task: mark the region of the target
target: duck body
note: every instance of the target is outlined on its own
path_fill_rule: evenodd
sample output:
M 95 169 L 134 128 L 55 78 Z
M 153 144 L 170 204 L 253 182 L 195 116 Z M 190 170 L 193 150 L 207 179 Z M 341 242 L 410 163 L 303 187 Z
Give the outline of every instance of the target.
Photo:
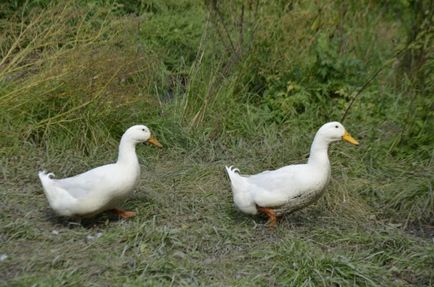
M 318 130 L 311 147 L 309 159 L 307 163 L 286 166 L 275 170 L 262 172 L 254 175 L 246 176 L 240 175 L 238 169 L 231 167 L 226 167 L 231 183 L 234 203 L 238 209 L 245 213 L 254 215 L 261 212 L 274 214 L 271 217 L 293 212 L 306 206 L 316 201 L 323 193 L 329 181 L 331 173 L 331 168 L 328 156 L 328 147 L 331 142 L 342 139 L 350 141 L 354 144 L 359 144 L 345 130 L 343 126 L 337 122 L 332 122 L 324 125 Z
M 129 194 L 137 184 L 140 174 L 140 168 L 137 163 L 137 167 L 131 166 L 125 167 L 116 163 L 102 166 L 72 177 L 61 179 L 54 179 L 52 173 L 48 174 L 45 172 L 39 172 L 39 177 L 43 185 L 45 194 L 48 200 L 50 206 L 59 216 L 83 216 L 88 217 L 114 207 L 127 198 Z
M 95 168 L 75 176 L 61 179 L 54 179 L 54 174 L 43 171 L 39 172 L 39 177 L 50 206 L 58 215 L 70 217 L 76 216 L 83 217 L 88 217 L 109 209 L 113 209 L 126 199 L 137 184 L 140 177 L 140 167 L 135 150 L 136 143 L 147 141 L 161 147 L 157 140 L 151 137 L 147 126 L 137 125 L 128 129 L 122 137 L 119 149 L 118 159 L 116 163 L 109 164 Z M 126 215 L 125 213 L 120 212 L 119 215 Z
M 237 173 L 236 169 L 229 167 L 227 171 L 230 177 L 232 185 L 234 203 L 242 212 L 254 215 L 258 213 L 257 207 L 267 207 L 279 209 L 280 213 L 290 212 L 289 208 L 296 210 L 298 206 L 290 203 L 314 200 L 321 195 L 330 178 L 330 166 L 324 170 L 318 167 L 306 164 L 299 164 L 284 167 L 271 171 L 265 171 L 255 175 L 247 176 L 243 176 Z

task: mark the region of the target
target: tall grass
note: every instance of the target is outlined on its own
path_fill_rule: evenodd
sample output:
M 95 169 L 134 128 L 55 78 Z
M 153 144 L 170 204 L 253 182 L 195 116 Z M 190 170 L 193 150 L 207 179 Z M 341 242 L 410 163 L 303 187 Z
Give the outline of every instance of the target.
M 134 30 L 139 23 L 135 20 L 126 21 L 113 16 L 109 7 L 97 7 L 91 8 L 69 1 L 66 5 L 53 4 L 46 8 L 31 10 L 24 16 L 18 13 L 15 17 L 2 24 L 8 25 L 2 45 L 2 58 L 0 76 L 2 88 L 0 104 L 4 112 L 1 119 L 5 134 L 5 146 L 13 152 L 24 140 L 39 145 L 52 144 L 69 147 L 75 146 L 79 149 L 86 149 L 107 137 L 108 131 L 122 132 L 127 122 L 144 122 L 143 115 L 151 112 L 158 105 L 157 100 L 149 95 L 149 87 L 158 73 L 158 58 L 150 52 L 140 52 L 135 40 Z

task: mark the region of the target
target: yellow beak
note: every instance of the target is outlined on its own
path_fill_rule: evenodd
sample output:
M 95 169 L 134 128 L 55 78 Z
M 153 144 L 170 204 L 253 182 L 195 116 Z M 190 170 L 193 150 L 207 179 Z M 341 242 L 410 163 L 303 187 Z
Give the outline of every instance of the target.
M 345 134 L 342 137 L 343 140 L 347 142 L 355 145 L 359 145 L 359 142 L 355 139 L 346 131 L 345 130 Z
M 147 143 L 152 144 L 160 148 L 162 148 L 163 147 L 157 139 L 153 136 L 151 136 L 147 141 Z

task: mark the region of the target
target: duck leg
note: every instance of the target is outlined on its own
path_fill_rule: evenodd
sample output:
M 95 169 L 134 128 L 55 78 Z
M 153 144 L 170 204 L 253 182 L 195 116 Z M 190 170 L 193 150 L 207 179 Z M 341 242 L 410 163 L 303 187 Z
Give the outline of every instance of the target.
M 270 228 L 271 227 L 275 227 L 276 225 L 277 218 L 276 214 L 274 210 L 270 208 L 266 208 L 257 206 L 258 211 L 263 213 L 268 217 L 269 221 L 268 220 Z
M 127 219 L 135 216 L 136 214 L 136 212 L 132 211 L 127 211 L 117 208 L 113 208 L 115 209 L 110 209 L 110 212 L 123 218 L 123 219 Z

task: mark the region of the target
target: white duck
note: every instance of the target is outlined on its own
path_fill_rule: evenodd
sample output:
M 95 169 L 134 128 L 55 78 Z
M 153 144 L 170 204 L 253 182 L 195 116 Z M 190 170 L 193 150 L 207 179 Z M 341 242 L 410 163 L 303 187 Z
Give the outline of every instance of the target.
M 267 215 L 271 226 L 274 226 L 276 222 L 276 217 L 286 213 L 290 213 L 300 209 L 314 202 L 320 197 L 328 182 L 330 177 L 331 169 L 328 154 L 328 150 L 329 144 L 335 141 L 343 140 L 355 145 L 360 144 L 345 129 L 341 123 L 337 122 L 330 122 L 323 125 L 316 134 L 311 147 L 309 159 L 306 164 L 289 165 L 272 171 L 265 171 L 261 173 L 249 176 L 241 176 L 238 169 L 232 167 L 225 167 L 230 178 L 233 194 L 233 199 L 235 204 L 242 212 L 253 215 L 261 212 Z
M 155 137 L 151 136 L 150 130 L 145 125 L 136 125 L 129 128 L 122 136 L 119 147 L 118 159 L 116 163 L 109 164 L 95 168 L 83 173 L 72 177 L 61 179 L 54 179 L 54 174 L 43 171 L 39 172 L 39 177 L 50 206 L 58 215 L 70 217 L 74 216 L 85 217 L 91 216 L 106 210 L 110 210 L 114 213 L 124 218 L 135 216 L 135 212 L 130 211 L 126 211 L 116 208 L 129 194 L 138 182 L 140 174 L 140 168 L 135 149 L 136 144 L 146 142 L 161 147 L 161 145 Z

